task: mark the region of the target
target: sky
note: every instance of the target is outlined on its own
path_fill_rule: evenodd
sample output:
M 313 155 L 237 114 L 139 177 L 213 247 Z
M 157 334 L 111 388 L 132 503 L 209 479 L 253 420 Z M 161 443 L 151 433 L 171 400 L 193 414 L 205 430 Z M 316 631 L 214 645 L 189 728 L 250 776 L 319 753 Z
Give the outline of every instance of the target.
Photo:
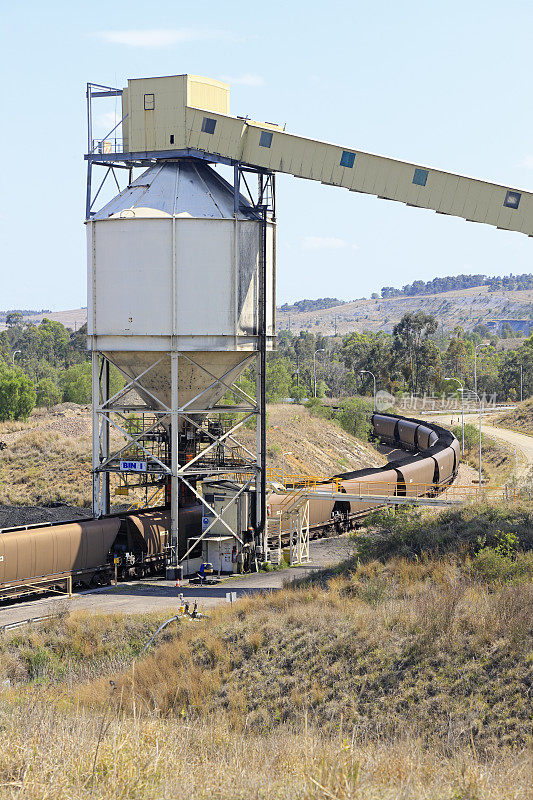
M 0 0 L 0 38 L 1 68 L 0 141 L 4 155 L 0 173 L 0 310 L 17 308 L 62 310 L 86 306 L 86 260 L 84 223 L 86 127 L 85 82 L 124 87 L 128 78 L 189 72 L 225 80 L 231 84 L 231 113 L 285 124 L 290 132 L 529 190 L 533 189 L 533 107 L 530 100 L 532 5 L 530 1 L 450 0 L 446 3 L 290 0 L 261 3 L 204 0 L 200 3 L 160 2 L 153 4 L 131 0 L 125 5 L 94 0 L 90 3 Z M 277 303 L 328 296 L 348 300 L 369 295 L 387 285 L 399 287 L 414 280 L 464 273 L 502 274 L 532 272 L 533 245 L 527 237 L 282 175 L 277 179 L 278 247 Z M 98 116 L 98 135 L 105 135 L 118 110 L 110 100 Z

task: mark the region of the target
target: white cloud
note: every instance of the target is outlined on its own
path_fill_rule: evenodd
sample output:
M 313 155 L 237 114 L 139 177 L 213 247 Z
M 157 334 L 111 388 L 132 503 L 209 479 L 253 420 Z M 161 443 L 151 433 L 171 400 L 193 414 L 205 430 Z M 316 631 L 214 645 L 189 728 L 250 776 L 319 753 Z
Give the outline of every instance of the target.
M 521 165 L 522 166 L 529 168 L 533 168 L 533 155 L 527 155 L 523 161 Z
M 233 77 L 225 75 L 219 79 L 225 82 L 234 85 L 241 85 L 251 87 L 256 87 L 263 86 L 265 82 L 262 76 L 248 73 L 237 77 Z
M 97 34 L 100 38 L 109 43 L 126 45 L 131 47 L 160 48 L 182 43 L 232 38 L 230 32 L 219 30 L 181 28 L 179 29 L 158 29 L 103 31 Z
M 322 237 L 308 236 L 303 239 L 302 246 L 304 250 L 313 251 L 325 249 L 336 250 L 352 247 L 350 249 L 357 249 L 356 245 L 351 244 L 345 240 L 334 237 Z

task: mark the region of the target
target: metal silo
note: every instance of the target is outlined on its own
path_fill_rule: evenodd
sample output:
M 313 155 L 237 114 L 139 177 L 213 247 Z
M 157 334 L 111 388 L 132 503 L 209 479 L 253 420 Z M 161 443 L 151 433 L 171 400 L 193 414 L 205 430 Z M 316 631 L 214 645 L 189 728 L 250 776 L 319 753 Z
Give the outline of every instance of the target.
M 166 499 L 171 506 L 173 550 L 169 553 L 170 575 L 184 553 L 178 553 L 178 507 L 200 497 L 198 481 L 230 473 L 243 476 L 238 489 L 255 489 L 258 505 L 255 517 L 259 545 L 265 522 L 265 443 L 264 388 L 265 353 L 274 340 L 275 226 L 272 210 L 273 179 L 259 173 L 259 202 L 247 201 L 239 191 L 243 174 L 239 167 L 234 168 L 234 185 L 227 183 L 210 165 L 197 157 L 145 160 L 149 168 L 87 221 L 88 261 L 88 338 L 93 360 L 93 503 L 95 517 L 109 512 L 109 473 L 120 473 L 122 485 L 167 486 Z M 234 433 L 252 415 L 258 419 L 256 453 L 240 446 Z M 244 370 L 254 363 L 257 386 L 255 398 L 233 385 Z M 123 373 L 125 388 L 110 398 L 108 376 L 110 363 Z M 110 446 L 110 426 L 126 436 L 126 445 L 114 451 Z

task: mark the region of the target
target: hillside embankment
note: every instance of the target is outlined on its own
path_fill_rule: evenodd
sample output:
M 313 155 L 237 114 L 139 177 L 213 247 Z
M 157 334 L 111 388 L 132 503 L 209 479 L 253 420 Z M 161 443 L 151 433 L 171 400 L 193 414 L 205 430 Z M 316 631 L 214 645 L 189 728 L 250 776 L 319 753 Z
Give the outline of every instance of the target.
M 519 432 L 523 434 L 533 435 L 533 397 L 517 404 L 515 409 L 494 417 L 491 421 L 495 425 Z
M 162 617 L 95 617 L 61 614 L 41 627 L 14 632 L 0 639 L 0 722 L 4 744 L 0 756 L 0 797 L 62 798 L 134 797 L 140 800 L 180 796 L 235 798 L 389 800 L 403 796 L 418 800 L 526 800 L 530 791 L 530 704 L 533 601 L 531 539 L 533 505 L 468 509 L 427 516 L 418 511 L 376 515 L 354 540 L 354 557 L 273 594 L 250 597 L 213 611 L 208 620 L 182 622 L 165 632 L 158 646 L 142 656 L 142 647 Z
M 66 403 L 47 410 L 37 408 L 27 422 L 5 422 L 0 425 L 0 439 L 6 446 L 0 453 L 0 527 L 37 522 L 41 519 L 50 521 L 88 515 L 91 502 L 91 416 L 89 407 Z M 268 466 L 299 474 L 328 475 L 369 466 L 379 466 L 387 461 L 374 447 L 352 436 L 335 423 L 313 417 L 304 406 L 281 404 L 268 406 L 267 453 Z M 255 431 L 241 429 L 237 438 L 250 448 L 255 448 Z M 112 432 L 112 445 L 120 446 L 120 438 Z
M 355 331 L 382 331 L 390 333 L 405 313 L 415 313 L 419 311 L 436 316 L 440 325 L 448 332 L 459 325 L 467 331 L 494 318 L 507 318 L 530 319 L 533 308 L 533 291 L 512 291 L 502 290 L 490 292 L 486 286 L 457 290 L 429 295 L 402 296 L 385 299 L 361 299 L 326 309 L 303 312 L 277 310 L 277 330 L 290 329 L 296 332 L 303 330 L 330 335 L 336 333 L 340 335 Z

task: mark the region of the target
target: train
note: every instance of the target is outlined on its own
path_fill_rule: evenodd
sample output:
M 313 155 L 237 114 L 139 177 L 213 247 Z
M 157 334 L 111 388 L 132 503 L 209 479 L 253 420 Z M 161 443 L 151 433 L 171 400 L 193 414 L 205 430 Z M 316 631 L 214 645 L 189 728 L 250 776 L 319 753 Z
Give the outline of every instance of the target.
M 140 578 L 161 572 L 165 567 L 170 535 L 170 509 L 162 507 L 138 512 L 125 512 L 96 519 L 90 518 L 60 523 L 14 527 L 0 530 L 0 599 L 10 598 L 72 584 L 84 588 L 107 584 L 115 572 L 120 579 Z M 320 489 L 327 489 L 335 480 L 336 490 L 351 495 L 356 493 L 407 497 L 425 493 L 436 494 L 455 479 L 459 464 L 460 449 L 458 441 L 450 431 L 438 425 L 388 413 L 374 413 L 371 418 L 374 436 L 383 443 L 407 453 L 383 466 L 342 473 L 322 482 Z M 360 517 L 380 505 L 369 500 L 362 502 L 345 501 L 322 496 L 309 500 L 310 537 L 315 538 L 351 529 Z M 184 554 L 191 538 L 201 535 L 203 505 L 198 503 L 179 509 L 179 553 Z M 267 503 L 270 518 L 278 514 L 285 495 L 273 493 L 269 495 Z M 281 535 L 285 541 L 290 535 L 289 523 L 281 514 Z
M 404 497 L 437 494 L 456 479 L 460 458 L 460 445 L 452 432 L 438 425 L 393 414 L 374 413 L 371 418 L 374 437 L 385 444 L 409 454 L 390 461 L 383 467 L 362 469 L 333 476 L 330 481 L 323 481 L 319 487 L 324 495 L 329 491 L 338 493 Z M 353 528 L 358 519 L 377 507 L 371 500 L 362 501 L 345 501 L 323 496 L 309 501 L 309 520 L 310 538 L 316 538 L 334 532 L 341 533 Z M 271 494 L 268 500 L 270 516 L 277 516 L 285 504 L 284 495 Z M 290 538 L 289 515 L 282 516 L 281 535 L 284 544 Z

